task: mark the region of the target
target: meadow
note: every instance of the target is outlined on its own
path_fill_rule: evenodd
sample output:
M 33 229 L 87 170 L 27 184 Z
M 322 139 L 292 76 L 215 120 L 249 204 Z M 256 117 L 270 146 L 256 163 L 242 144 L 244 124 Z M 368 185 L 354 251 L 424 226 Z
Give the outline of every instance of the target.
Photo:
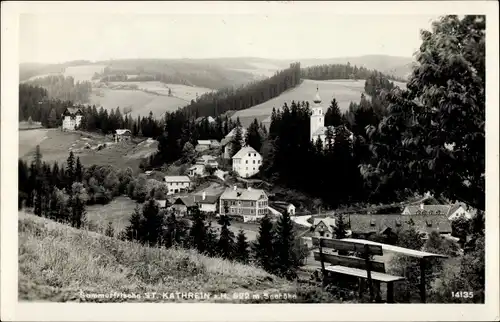
M 36 130 L 19 131 L 19 158 L 31 162 L 37 145 L 39 145 L 43 160 L 51 163 L 55 161 L 60 163 L 65 162 L 71 150 L 75 153 L 75 157 L 79 157 L 84 166 L 97 165 L 112 165 L 119 168 L 131 167 L 135 171 L 139 171 L 139 165 L 142 158 L 146 157 L 157 150 L 157 142 L 152 142 L 144 141 L 137 144 L 133 142 L 124 142 L 114 143 L 112 139 L 98 134 L 82 132 L 63 132 L 58 129 L 34 129 Z M 95 149 L 100 144 L 106 144 L 106 147 L 100 150 Z M 84 148 L 88 144 L 90 148 Z
M 291 101 L 309 101 L 311 104 L 318 86 L 322 102 L 321 104 L 325 113 L 333 98 L 337 100 L 339 107 L 342 112 L 348 109 L 351 102 L 359 103 L 362 92 L 364 93 L 365 80 L 335 80 L 319 81 L 304 79 L 300 85 L 287 91 L 276 97 L 263 103 L 244 110 L 240 110 L 233 114 L 232 119 L 239 117 L 241 122 L 244 126 L 248 126 L 256 117 L 258 121 L 262 121 L 271 115 L 273 108 L 279 109 L 286 103 L 290 106 Z M 405 84 L 396 82 L 394 83 L 399 86 L 405 86 Z
M 298 295 L 298 301 L 315 299 L 325 301 L 316 296 L 323 294 L 320 290 L 311 288 L 281 279 L 251 265 L 245 265 L 217 258 L 209 258 L 191 250 L 151 248 L 135 243 L 122 241 L 93 232 L 76 229 L 47 219 L 23 212 L 19 212 L 19 265 L 18 298 L 22 301 L 42 300 L 56 302 L 74 301 L 79 302 L 124 302 L 124 298 L 94 298 L 82 297 L 81 294 L 123 292 L 143 295 L 140 299 L 126 301 L 152 301 L 144 298 L 144 292 L 209 292 L 213 293 L 228 292 L 227 300 L 203 299 L 209 302 L 239 302 L 232 299 L 232 294 L 237 292 L 268 293 L 292 293 Z M 160 296 L 153 301 L 159 302 L 180 301 L 198 302 L 201 300 L 165 300 Z

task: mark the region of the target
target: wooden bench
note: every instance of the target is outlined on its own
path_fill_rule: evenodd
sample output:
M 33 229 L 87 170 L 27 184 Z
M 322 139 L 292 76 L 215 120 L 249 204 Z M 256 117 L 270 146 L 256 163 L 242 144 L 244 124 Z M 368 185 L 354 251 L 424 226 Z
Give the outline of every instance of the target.
M 319 250 L 314 252 L 314 256 L 315 260 L 320 261 L 323 275 L 323 281 L 325 285 L 328 281 L 327 276 L 328 272 L 356 277 L 360 279 L 367 280 L 370 294 L 370 301 L 374 302 L 374 291 L 373 282 L 377 285 L 380 291 L 380 282 L 387 283 L 387 291 L 386 300 L 389 304 L 394 302 L 394 282 L 400 281 L 406 279 L 403 277 L 386 274 L 385 269 L 385 263 L 370 259 L 372 255 L 383 255 L 382 246 L 373 244 L 354 242 L 344 239 L 342 240 L 319 237 L 312 237 L 313 246 L 318 246 Z M 354 256 L 347 256 L 325 252 L 325 248 L 340 251 L 354 252 L 361 255 L 362 258 Z M 331 266 L 325 267 L 325 262 L 332 264 Z M 360 287 L 360 297 L 362 292 Z

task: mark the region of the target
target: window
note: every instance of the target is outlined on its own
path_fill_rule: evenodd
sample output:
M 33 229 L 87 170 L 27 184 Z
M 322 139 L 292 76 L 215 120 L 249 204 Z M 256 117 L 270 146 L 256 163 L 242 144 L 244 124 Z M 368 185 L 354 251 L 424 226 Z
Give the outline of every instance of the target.
M 370 223 L 370 227 L 371 225 L 372 227 L 376 225 L 376 223 L 374 219 L 371 219 Z
M 254 158 L 256 155 L 256 153 L 254 153 Z
M 248 160 L 246 160 L 246 164 L 248 164 Z
M 253 162 L 254 165 L 256 163 L 254 159 Z
M 246 167 L 246 170 L 248 170 L 248 167 Z
M 261 160 L 258 160 L 258 164 L 262 163 L 261 162 Z
M 427 220 L 426 219 L 426 223 L 427 227 L 432 227 L 432 222 Z
M 249 153 L 248 156 L 251 157 L 251 153 Z
M 251 212 L 249 213 L 254 214 L 254 210 L 253 209 L 249 211 Z

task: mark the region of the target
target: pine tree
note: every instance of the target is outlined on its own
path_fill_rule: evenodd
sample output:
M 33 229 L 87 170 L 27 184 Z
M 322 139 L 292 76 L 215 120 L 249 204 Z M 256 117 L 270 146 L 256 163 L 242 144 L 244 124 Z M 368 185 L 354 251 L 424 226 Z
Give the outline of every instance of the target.
M 274 269 L 275 265 L 275 259 L 273 245 L 274 242 L 273 225 L 269 216 L 265 215 L 261 220 L 259 229 L 259 233 L 256 241 L 254 245 L 253 244 L 255 260 L 258 264 L 260 266 L 268 272 L 272 273 Z
M 240 229 L 237 238 L 235 249 L 235 259 L 238 261 L 242 263 L 248 263 L 249 257 L 249 244 L 245 235 L 244 231 Z
M 74 182 L 71 188 L 70 201 L 69 203 L 71 207 L 71 224 L 73 227 L 80 228 L 85 219 L 86 213 L 86 209 L 87 195 L 84 187 L 82 183 Z
M 125 230 L 125 235 L 127 239 L 131 241 L 133 240 L 140 241 L 143 239 L 142 228 L 143 216 L 140 208 L 137 204 L 132 215 L 130 218 L 129 223 Z
M 83 178 L 83 167 L 80 161 L 79 157 L 77 157 L 75 171 L 75 180 L 78 182 L 82 182 Z
M 325 126 L 334 126 L 334 127 L 338 126 L 342 124 L 342 118 L 340 110 L 337 101 L 334 97 L 325 115 Z
M 206 249 L 206 237 L 207 233 L 205 223 L 205 216 L 198 207 L 193 207 L 192 211 L 192 215 L 193 219 L 191 228 L 189 232 L 190 244 L 191 247 L 197 250 L 201 253 L 204 253 Z
M 343 239 L 347 237 L 347 224 L 344 220 L 344 216 L 342 214 L 338 214 L 336 220 L 334 230 L 334 234 L 336 239 Z
M 296 278 L 297 261 L 293 250 L 295 237 L 293 223 L 288 212 L 284 212 L 277 222 L 275 236 L 276 236 L 275 243 L 276 265 L 276 269 L 278 274 L 287 278 Z
M 143 207 L 142 213 L 144 219 L 142 223 L 144 242 L 152 246 L 158 244 L 160 238 L 163 234 L 163 216 L 160 214 L 158 205 L 154 199 L 150 198 L 150 199 L 146 201 Z
M 247 130 L 246 135 L 246 143 L 257 151 L 260 152 L 262 145 L 262 137 L 259 130 L 259 125 L 257 119 L 254 119 L 253 123 L 251 123 Z
M 230 156 L 231 158 L 242 148 L 243 144 L 242 145 L 243 139 L 242 130 L 241 126 L 237 126 L 235 132 L 235 133 L 231 141 L 231 152 Z
M 205 245 L 206 243 L 205 249 L 205 253 L 209 256 L 216 256 L 218 253 L 218 242 L 216 229 L 212 226 L 212 221 L 208 222 L 208 223 L 206 227 L 206 238 Z
M 73 151 L 70 151 L 69 157 L 67 158 L 66 167 L 66 182 L 68 190 L 70 190 L 72 185 L 75 181 L 75 161 Z
M 225 215 L 220 215 L 218 222 L 221 226 L 219 239 L 217 243 L 217 251 L 220 256 L 227 259 L 231 259 L 233 258 L 235 246 L 234 241 L 234 233 L 229 229 L 230 221 L 229 217 Z
M 42 157 L 39 145 L 37 145 L 36 149 L 32 168 L 32 172 L 34 183 L 34 194 L 35 198 L 34 207 L 34 214 L 38 216 L 42 216 L 42 207 L 43 189 L 42 184 L 43 186 L 43 180 L 42 175 L 43 177 L 42 166 Z

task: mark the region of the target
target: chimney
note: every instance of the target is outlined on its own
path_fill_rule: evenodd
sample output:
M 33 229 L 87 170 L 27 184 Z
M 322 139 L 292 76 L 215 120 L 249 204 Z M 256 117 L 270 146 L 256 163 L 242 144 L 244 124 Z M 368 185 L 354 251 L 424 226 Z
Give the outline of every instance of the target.
M 235 184 L 233 187 L 234 192 L 235 191 L 237 190 L 237 186 Z
M 252 188 L 251 187 L 247 187 L 247 190 L 250 191 L 251 191 Z
M 423 210 L 424 210 L 424 203 L 421 203 L 420 205 L 420 209 Z
M 202 200 L 205 200 L 206 198 L 206 194 L 205 190 L 202 194 Z

